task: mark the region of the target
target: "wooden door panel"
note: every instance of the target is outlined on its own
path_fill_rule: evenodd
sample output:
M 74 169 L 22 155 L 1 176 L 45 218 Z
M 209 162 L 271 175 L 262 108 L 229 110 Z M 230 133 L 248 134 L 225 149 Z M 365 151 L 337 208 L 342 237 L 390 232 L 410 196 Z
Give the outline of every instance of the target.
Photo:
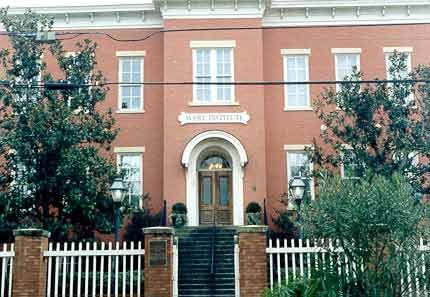
M 225 172 L 216 172 L 216 193 L 215 220 L 217 224 L 222 225 L 232 225 L 232 180 L 231 171 Z
M 213 224 L 214 218 L 214 204 L 215 198 L 214 191 L 215 193 L 214 186 L 214 179 L 212 174 L 208 173 L 200 173 L 199 176 L 199 220 L 201 225 L 209 225 Z

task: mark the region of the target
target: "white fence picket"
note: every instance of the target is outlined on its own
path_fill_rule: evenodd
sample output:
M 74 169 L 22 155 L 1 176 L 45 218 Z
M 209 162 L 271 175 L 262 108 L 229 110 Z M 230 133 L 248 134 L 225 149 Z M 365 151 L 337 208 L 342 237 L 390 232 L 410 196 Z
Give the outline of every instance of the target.
M 290 241 L 284 240 L 282 246 L 279 239 L 270 239 L 266 252 L 268 256 L 269 266 L 269 285 L 272 290 L 275 284 L 277 285 L 281 284 L 281 279 L 285 277 L 285 282 L 289 282 L 290 277 L 295 280 L 298 276 L 312 278 L 312 271 L 317 271 L 321 268 L 318 264 L 322 264 L 324 270 L 328 264 L 330 269 L 339 275 L 345 277 L 348 282 L 357 282 L 357 269 L 362 272 L 365 268 L 364 263 L 359 263 L 354 259 L 349 259 L 339 246 L 338 241 L 328 240 L 311 240 L 307 239 L 304 241 L 300 239 L 296 242 L 293 238 Z M 420 238 L 420 243 L 417 249 L 417 256 L 407 261 L 404 271 L 402 271 L 401 286 L 406 292 L 407 296 L 429 296 L 428 283 L 420 281 L 422 277 L 428 274 L 425 253 L 430 253 L 430 244 L 424 244 L 424 240 Z
M 48 264 L 47 297 L 102 297 L 114 295 L 116 297 L 120 295 L 124 297 L 140 296 L 142 292 L 142 288 L 141 284 L 143 277 L 142 264 L 144 253 L 141 242 L 138 242 L 136 249 L 134 243 L 115 244 L 114 248 L 111 242 L 106 246 L 105 242 L 100 244 L 87 242 L 83 245 L 81 242 L 78 244 L 73 243 L 65 244 L 57 244 L 55 246 L 50 242 L 48 250 L 44 251 L 44 255 L 47 259 Z M 0 289 L 4 285 L 6 291 L 7 292 L 7 284 L 11 283 L 3 267 L 11 263 L 10 259 L 5 262 L 1 257 L 5 252 L 0 252 L 0 285 Z M 4 295 L 0 294 L 0 297 L 7 297 L 5 292 Z M 11 297 L 11 292 L 7 296 Z
M 14 248 L 14 244 L 2 244 L 0 251 L 0 297 L 12 297 L 12 283 L 13 263 L 13 259 L 15 255 Z

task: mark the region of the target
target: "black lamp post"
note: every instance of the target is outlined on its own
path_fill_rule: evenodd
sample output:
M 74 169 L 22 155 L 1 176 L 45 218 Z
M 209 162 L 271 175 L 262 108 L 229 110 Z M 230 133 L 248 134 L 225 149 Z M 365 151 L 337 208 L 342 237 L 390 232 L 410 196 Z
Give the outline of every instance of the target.
M 300 227 L 300 238 L 302 238 L 302 232 L 300 224 L 301 224 L 301 217 L 300 213 L 306 186 L 306 185 L 301 177 L 295 177 L 290 181 L 289 185 L 290 199 L 296 204 L 297 208 L 297 221 Z
M 115 231 L 115 242 L 119 242 L 119 236 L 120 214 L 120 207 L 125 195 L 126 189 L 124 185 L 123 180 L 120 178 L 115 178 L 114 182 L 113 183 L 110 188 L 112 198 L 114 206 Z

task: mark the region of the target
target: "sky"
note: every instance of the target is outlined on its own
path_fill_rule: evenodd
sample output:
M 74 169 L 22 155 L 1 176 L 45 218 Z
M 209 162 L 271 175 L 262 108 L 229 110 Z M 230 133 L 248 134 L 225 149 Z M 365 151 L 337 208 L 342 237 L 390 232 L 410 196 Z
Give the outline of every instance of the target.
M 81 6 L 104 5 L 129 4 L 140 4 L 151 3 L 153 0 L 60 0 L 62 1 L 54 0 L 0 0 L 0 7 L 10 6 L 11 7 L 48 7 L 52 6 L 56 7 L 61 6 Z

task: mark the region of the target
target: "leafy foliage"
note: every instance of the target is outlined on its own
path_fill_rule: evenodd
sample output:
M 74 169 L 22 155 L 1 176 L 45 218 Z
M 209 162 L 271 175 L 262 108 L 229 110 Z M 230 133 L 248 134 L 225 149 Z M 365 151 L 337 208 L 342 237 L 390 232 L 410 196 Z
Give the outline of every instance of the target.
M 429 234 L 428 215 L 428 205 L 410 198 L 414 195 L 414 190 L 405 177 L 398 174 L 388 177 L 369 175 L 357 180 L 347 180 L 336 177 L 325 177 L 321 182 L 320 199 L 314 201 L 305 208 L 303 216 L 304 220 L 305 234 L 311 238 L 334 239 L 334 250 L 330 250 L 327 244 L 331 258 L 336 259 L 336 249 L 342 248 L 352 270 L 348 275 L 356 275 L 354 282 L 344 276 L 346 274 L 330 273 L 337 278 L 336 287 L 348 296 L 358 296 L 383 297 L 403 296 L 411 282 L 429 282 L 428 275 L 425 279 L 411 278 L 408 272 L 419 269 L 428 255 L 419 253 L 420 237 L 427 238 Z M 319 269 L 320 277 L 325 278 L 324 269 Z
M 172 212 L 178 214 L 186 214 L 187 212 L 187 208 L 185 204 L 181 202 L 179 202 L 175 203 L 172 207 Z
M 88 40 L 76 44 L 76 50 L 74 55 L 67 56 L 61 42 L 57 40 L 49 44 L 40 43 L 32 33 L 51 30 L 52 20 L 28 11 L 22 15 L 10 16 L 6 10 L 0 10 L 0 22 L 9 34 L 11 49 L 1 49 L 0 54 L 2 71 L 10 85 L 1 87 L 0 92 L 2 107 L 0 111 L 0 152 L 3 160 L 0 164 L 2 173 L 0 203 L 1 208 L 0 223 L 3 228 L 38 227 L 51 231 L 53 238 L 59 240 L 69 237 L 86 238 L 93 237 L 94 230 L 109 232 L 112 227 L 112 207 L 108 189 L 115 173 L 115 167 L 110 159 L 103 156 L 102 151 L 108 150 L 117 133 L 111 111 L 101 112 L 95 106 L 104 100 L 107 89 L 97 85 L 103 81 L 103 75 L 96 68 L 96 44 Z M 55 81 L 53 74 L 48 72 L 46 63 L 42 59 L 42 55 L 53 57 L 64 80 L 72 84 L 95 85 L 59 90 L 53 90 L 38 87 L 41 79 L 46 82 Z
M 132 212 L 130 221 L 126 227 L 126 231 L 124 235 L 124 240 L 127 241 L 135 241 L 133 242 L 143 241 L 144 237 L 143 228 L 150 227 L 159 226 L 161 218 L 161 213 L 151 214 L 149 210 L 143 209 L 137 209 Z
M 305 297 L 330 296 L 329 292 L 325 292 L 321 281 L 310 279 L 290 279 L 288 283 L 284 283 L 280 286 L 278 285 L 274 286 L 273 290 L 267 289 L 263 293 L 262 297 Z M 332 295 L 333 297 L 336 295 Z
M 352 82 L 342 84 L 338 93 L 333 89 L 326 90 L 316 102 L 316 113 L 322 122 L 320 138 L 314 140 L 313 160 L 321 170 L 330 170 L 343 162 L 352 165 L 352 175 L 361 177 L 367 170 L 367 173 L 389 176 L 396 172 L 404 174 L 412 185 L 421 193 L 429 193 L 429 183 L 426 182 L 430 168 L 429 163 L 423 162 L 416 164 L 417 158 L 428 159 L 430 155 L 430 84 L 417 84 L 401 80 L 415 79 L 430 79 L 430 68 L 426 66 L 421 66 L 411 73 L 407 73 L 407 58 L 405 54 L 395 53 L 390 58 L 389 77 L 397 81 L 393 83 L 379 83 L 375 85 L 364 85 L 353 82 L 363 79 L 363 74 L 355 70 L 346 80 Z
M 246 209 L 246 213 L 257 213 L 261 212 L 261 206 L 256 202 L 251 202 L 247 205 Z
M 273 224 L 277 227 L 274 229 L 270 230 L 270 237 L 272 238 L 276 238 L 287 239 L 296 238 L 299 232 L 298 228 L 294 222 L 293 221 L 293 215 L 291 211 L 286 210 L 284 211 L 277 211 L 276 215 L 272 218 Z

